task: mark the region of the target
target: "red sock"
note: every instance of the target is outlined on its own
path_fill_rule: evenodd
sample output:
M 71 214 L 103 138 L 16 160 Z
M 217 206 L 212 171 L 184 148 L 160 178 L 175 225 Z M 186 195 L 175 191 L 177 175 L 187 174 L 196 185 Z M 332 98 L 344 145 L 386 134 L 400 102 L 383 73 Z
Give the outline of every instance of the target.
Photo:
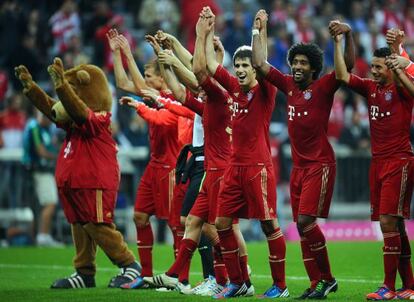
M 177 257 L 180 246 L 181 241 L 183 238 L 185 230 L 185 227 L 183 226 L 178 226 L 176 227 L 170 227 L 173 235 L 173 242 L 174 254 L 175 258 Z
M 228 278 L 227 272 L 221 252 L 221 247 L 219 243 L 216 243 L 213 247 L 214 267 L 215 276 L 217 284 L 224 286 L 226 285 Z
M 183 239 L 180 245 L 180 249 L 177 257 L 174 263 L 167 272 L 166 274 L 170 276 L 178 277 L 179 276 L 181 271 L 187 269 L 189 269 L 189 263 L 194 252 L 198 245 L 198 243 L 190 239 Z M 187 277 L 187 282 L 188 280 L 188 275 Z
M 301 238 L 301 244 L 302 256 L 305 268 L 311 283 L 311 289 L 315 289 L 317 284 L 321 278 L 320 276 L 320 272 L 314 257 L 313 256 L 310 250 L 308 240 L 305 237 Z
M 239 259 L 242 275 L 243 280 L 245 283 L 249 283 L 250 281 L 250 276 L 249 278 L 247 263 L 248 265 L 248 255 L 242 255 L 244 256 L 240 256 Z
M 405 235 L 401 235 L 401 254 L 399 260 L 398 270 L 402 280 L 403 286 L 405 288 L 413 289 L 414 285 L 413 274 L 411 262 L 411 249 L 409 240 L 406 233 Z
M 320 272 L 321 279 L 328 281 L 332 281 L 333 279 L 331 272 L 328 254 L 325 237 L 318 225 L 316 223 L 312 223 L 304 228 L 303 232 L 304 236 L 308 241 L 309 247 L 312 254 L 316 262 Z
M 152 260 L 152 251 L 154 240 L 152 229 L 150 224 L 148 224 L 144 227 L 136 227 L 137 235 L 137 240 L 138 252 L 142 268 L 141 277 L 149 277 L 153 275 Z
M 390 232 L 386 233 L 383 233 L 384 239 L 383 255 L 384 265 L 384 274 L 385 272 L 384 284 L 389 290 L 395 291 L 396 274 L 398 269 L 401 252 L 401 240 L 400 233 L 396 232 Z
M 283 234 L 280 228 L 276 228 L 271 234 L 267 236 L 268 247 L 269 249 L 269 262 L 272 276 L 273 280 L 273 284 L 277 285 L 278 287 L 282 289 L 286 288 L 285 275 L 285 265 L 286 245 Z
M 219 236 L 221 247 L 221 251 L 223 258 L 229 277 L 231 283 L 239 285 L 243 283 L 243 280 L 240 265 L 239 258 L 239 254 L 238 243 L 234 234 L 232 227 L 225 229 L 221 230 L 217 230 Z

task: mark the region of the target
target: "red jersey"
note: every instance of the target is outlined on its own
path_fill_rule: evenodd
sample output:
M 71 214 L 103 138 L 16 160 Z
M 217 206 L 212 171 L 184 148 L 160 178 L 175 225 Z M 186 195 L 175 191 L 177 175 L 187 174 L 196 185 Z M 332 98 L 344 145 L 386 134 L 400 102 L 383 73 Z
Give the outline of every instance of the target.
M 294 165 L 302 167 L 317 163 L 335 163 L 335 157 L 332 147 L 329 142 L 327 134 L 329 118 L 333 102 L 335 92 L 339 87 L 340 83 L 336 80 L 335 73 L 329 73 L 314 81 L 305 90 L 301 90 L 294 81 L 292 76 L 283 74 L 275 68 L 271 67 L 266 79 L 286 94 L 287 98 L 288 130 L 291 146 L 292 160 Z
M 80 126 L 68 127 L 62 127 L 66 132 L 66 137 L 58 156 L 55 175 L 58 187 L 67 187 L 75 189 L 95 189 L 118 190 L 120 179 L 120 172 L 116 155 L 117 151 L 116 142 L 113 140 L 110 128 L 111 119 L 111 113 L 102 114 L 96 113 L 88 109 L 88 117 L 85 123 Z
M 187 144 L 191 144 L 193 135 L 193 125 L 194 121 L 195 113 L 180 103 L 168 98 L 159 97 L 158 100 L 160 102 L 165 106 L 163 107 L 178 116 L 178 139 L 180 144 L 180 148 Z
M 148 122 L 149 130 L 150 152 L 150 163 L 159 166 L 166 166 L 175 167 L 176 161 L 181 145 L 178 140 L 178 116 L 165 109 L 161 109 L 159 110 L 148 107 L 142 103 L 137 107 L 136 111 L 142 118 Z
M 257 85 L 246 93 L 241 89 L 236 77 L 232 75 L 220 65 L 217 69 L 214 77 L 229 93 L 233 100 L 230 108 L 232 121 L 232 134 L 233 148 L 230 161 L 230 165 L 245 166 L 260 164 L 267 164 L 271 165 L 272 162 L 270 150 L 269 135 L 269 126 L 272 114 L 275 104 L 275 100 L 277 89 L 269 83 L 260 79 Z
M 229 106 L 231 102 L 231 98 L 228 92 L 212 81 L 210 77 L 207 77 L 205 81 L 200 85 L 207 94 L 207 98 L 205 103 L 202 117 L 202 121 L 204 129 L 204 137 L 205 145 L 204 152 L 207 164 L 207 168 L 216 168 L 220 169 L 228 166 L 231 153 L 231 142 L 232 136 L 231 121 L 230 117 L 231 117 Z
M 399 88 L 393 83 L 386 85 L 380 85 L 372 79 L 363 79 L 355 75 L 351 74 L 350 80 L 348 86 L 367 99 L 368 107 L 369 111 L 372 152 L 373 158 L 379 158 L 402 157 L 413 156 L 413 152 L 410 140 L 410 129 L 411 117 L 413 106 L 413 99 L 403 87 Z

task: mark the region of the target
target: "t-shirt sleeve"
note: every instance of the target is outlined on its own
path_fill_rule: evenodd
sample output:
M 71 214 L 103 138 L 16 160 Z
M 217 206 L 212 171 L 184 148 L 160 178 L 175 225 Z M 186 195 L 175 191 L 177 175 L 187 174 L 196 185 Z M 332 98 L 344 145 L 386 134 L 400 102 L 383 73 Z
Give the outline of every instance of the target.
M 195 115 L 193 111 L 192 111 L 188 108 L 174 101 L 169 101 L 164 103 L 164 108 L 168 109 L 171 112 L 179 116 L 187 118 L 193 120 Z
M 286 94 L 288 87 L 288 77 L 272 66 L 271 66 L 269 71 L 265 77 L 265 81 L 266 80 L 270 83 L 275 86 L 279 89 Z
M 336 78 L 336 75 L 334 71 L 331 72 L 326 74 L 320 79 L 321 81 L 321 85 L 320 89 L 324 89 L 322 90 L 327 92 L 325 93 L 334 94 L 336 90 L 340 87 L 340 80 L 339 82 Z
M 216 71 L 214 75 L 214 79 L 215 79 L 230 93 L 237 91 L 238 87 L 238 82 L 236 77 L 232 75 L 221 65 L 219 65 L 216 70 Z
M 210 77 L 207 77 L 203 83 L 202 82 L 201 86 L 206 93 L 209 99 L 209 101 L 213 101 L 213 102 L 222 98 L 224 98 L 227 93 L 225 90 L 216 83 L 214 83 Z
M 203 115 L 204 105 L 204 104 L 196 99 L 193 94 L 190 90 L 186 89 L 186 98 L 184 103 L 184 107 L 185 106 L 197 114 L 201 116 Z
M 365 97 L 368 97 L 372 82 L 372 80 L 368 79 L 364 79 L 357 76 L 358 75 L 350 74 L 350 81 L 349 79 L 348 87 Z
M 150 123 L 152 123 L 156 125 L 165 126 L 170 126 L 176 124 L 177 122 L 178 117 L 174 114 L 165 109 L 158 110 L 150 108 L 145 105 L 140 105 L 136 108 L 136 112 L 145 120 Z

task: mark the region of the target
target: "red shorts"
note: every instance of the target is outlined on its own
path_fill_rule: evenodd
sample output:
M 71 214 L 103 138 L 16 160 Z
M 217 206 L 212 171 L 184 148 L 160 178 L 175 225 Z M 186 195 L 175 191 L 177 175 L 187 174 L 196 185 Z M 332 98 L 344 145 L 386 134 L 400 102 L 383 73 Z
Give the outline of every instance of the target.
M 62 204 L 63 210 L 68 221 L 71 224 L 78 222 L 87 223 L 85 222 L 102 223 L 113 223 L 114 209 L 116 204 L 117 194 L 117 190 L 84 189 L 58 188 L 58 193 Z
M 262 165 L 252 166 L 230 166 L 225 170 L 223 182 L 218 196 L 217 213 L 217 217 L 249 218 L 253 218 L 261 220 L 268 220 L 276 218 L 276 187 L 273 165 Z
M 154 215 L 158 218 L 163 219 L 168 219 L 174 190 L 175 178 L 175 169 L 160 167 L 149 164 L 146 168 L 141 178 L 136 195 L 134 212 L 142 212 L 150 215 Z
M 175 186 L 174 191 L 173 198 L 171 203 L 171 207 L 169 212 L 169 216 L 168 223 L 171 227 L 174 227 L 181 226 L 181 219 L 180 221 L 181 214 L 181 210 L 184 199 L 189 184 L 189 180 L 185 183 L 179 183 L 179 184 Z
M 371 163 L 369 175 L 371 210 L 371 219 L 375 221 L 379 220 L 379 215 L 388 215 L 402 217 L 406 219 L 410 218 L 410 204 L 413 191 L 414 181 L 414 158 L 404 158 L 402 159 L 391 159 L 379 160 L 373 159 Z
M 334 187 L 336 171 L 336 164 L 316 164 L 311 166 L 302 168 L 293 166 L 290 181 L 290 191 L 293 219 L 296 223 L 298 215 L 305 215 L 324 218 L 328 217 Z
M 189 214 L 198 217 L 202 219 L 207 223 L 214 224 L 215 222 L 217 210 L 217 199 L 222 182 L 225 169 L 219 169 L 217 170 L 207 170 L 204 175 L 202 182 L 201 189 L 193 206 Z

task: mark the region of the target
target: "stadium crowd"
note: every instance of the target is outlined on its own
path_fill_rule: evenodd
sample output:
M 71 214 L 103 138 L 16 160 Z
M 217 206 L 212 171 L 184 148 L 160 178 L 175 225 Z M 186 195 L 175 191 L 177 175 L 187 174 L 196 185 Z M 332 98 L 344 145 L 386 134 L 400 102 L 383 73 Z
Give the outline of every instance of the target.
M 269 62 L 283 72 L 289 71 L 286 59 L 287 51 L 292 44 L 299 41 L 317 43 L 324 51 L 324 71 L 333 70 L 333 46 L 326 25 L 330 19 L 339 19 L 348 22 L 353 28 L 357 55 L 354 72 L 363 77 L 369 73 L 369 64 L 373 49 L 386 44 L 384 34 L 387 28 L 396 27 L 404 29 L 407 37 L 405 43 L 409 54 L 414 47 L 414 6 L 411 1 L 386 0 L 382 1 L 302 1 L 298 0 L 286 1 L 233 0 L 219 1 L 212 0 L 194 1 L 186 0 L 138 1 L 29 1 L 7 0 L 2 2 L 0 10 L 0 40 L 3 46 L 0 50 L 0 148 L 22 147 L 22 133 L 27 121 L 34 114 L 20 93 L 20 85 L 14 76 L 13 67 L 21 63 L 28 66 L 34 77 L 46 90 L 50 90 L 46 68 L 53 56 L 60 56 L 67 68 L 83 62 L 90 62 L 104 68 L 113 84 L 113 64 L 105 34 L 112 27 L 117 28 L 131 43 L 134 55 L 139 67 L 153 57 L 153 51 L 147 43 L 143 43 L 144 35 L 161 29 L 178 37 L 191 52 L 194 47 L 195 35 L 194 28 L 200 8 L 208 4 L 218 17 L 216 26 L 226 51 L 225 66 L 229 66 L 231 56 L 238 45 L 249 44 L 251 39 L 247 34 L 255 13 L 260 7 L 269 11 Z M 367 109 L 360 96 L 342 88 L 336 95 L 330 119 L 329 136 L 332 142 L 343 144 L 353 149 L 369 149 L 368 116 Z M 146 124 L 140 117 L 121 107 L 115 108 L 113 122 L 117 140 L 121 147 L 148 145 Z M 277 96 L 277 105 L 272 120 L 283 126 L 286 122 L 286 99 L 280 92 Z M 281 143 L 286 143 L 286 135 L 280 135 Z

